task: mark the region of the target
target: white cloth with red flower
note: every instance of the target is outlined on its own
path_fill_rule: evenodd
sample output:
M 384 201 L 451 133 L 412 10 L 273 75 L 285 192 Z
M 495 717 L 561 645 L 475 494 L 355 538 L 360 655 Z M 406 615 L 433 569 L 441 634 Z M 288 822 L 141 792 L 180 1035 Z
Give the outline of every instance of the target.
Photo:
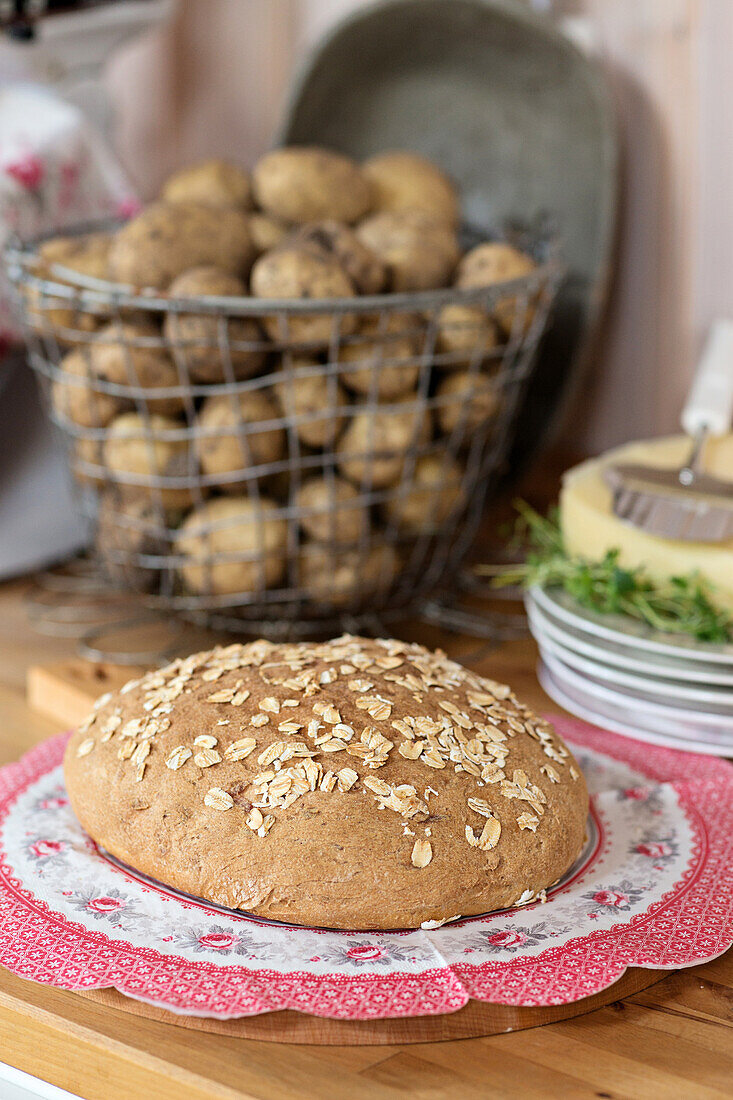
M 30 84 L 0 85 L 0 250 L 13 233 L 23 238 L 77 223 L 130 212 L 137 201 L 129 182 L 114 156 L 98 133 L 88 124 L 80 110 L 41 86 Z M 3 273 L 0 289 L 0 348 L 18 336 L 17 323 L 12 313 L 9 289 Z
M 527 895 L 524 907 L 410 932 L 342 932 L 292 927 L 259 920 L 182 895 L 117 864 L 84 835 L 67 802 L 60 763 L 66 737 L 62 736 L 37 747 L 17 764 L 0 770 L 0 963 L 24 977 L 72 990 L 113 986 L 127 995 L 185 1014 L 227 1018 L 285 1009 L 352 1020 L 453 1012 L 472 999 L 522 1005 L 568 1003 L 609 987 L 630 966 L 674 968 L 712 959 L 733 944 L 733 768 L 724 761 L 652 747 L 562 717 L 555 724 L 574 749 L 593 793 L 588 842 L 579 862 L 549 894 L 546 904 Z

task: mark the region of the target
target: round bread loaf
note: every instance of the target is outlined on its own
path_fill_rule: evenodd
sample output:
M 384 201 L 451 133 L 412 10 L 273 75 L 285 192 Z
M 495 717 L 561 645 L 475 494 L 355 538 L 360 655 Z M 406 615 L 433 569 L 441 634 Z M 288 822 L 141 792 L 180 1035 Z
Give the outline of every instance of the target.
M 550 726 L 518 701 L 510 690 L 416 644 L 345 636 L 329 642 L 275 645 L 264 641 L 231 645 L 181 659 L 99 699 L 92 714 L 70 738 L 65 757 L 66 784 L 73 809 L 90 836 L 120 860 L 165 884 L 215 903 L 295 924 L 349 929 L 408 928 L 535 900 L 573 864 L 584 843 L 588 805 L 586 785 L 574 759 Z

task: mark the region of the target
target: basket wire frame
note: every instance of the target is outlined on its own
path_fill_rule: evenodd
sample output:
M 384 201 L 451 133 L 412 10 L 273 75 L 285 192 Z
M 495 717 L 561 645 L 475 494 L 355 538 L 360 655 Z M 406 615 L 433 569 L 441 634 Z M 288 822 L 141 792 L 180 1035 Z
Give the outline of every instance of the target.
M 63 435 L 82 513 L 97 524 L 96 555 L 109 580 L 140 593 L 143 605 L 217 629 L 297 637 L 403 619 L 429 602 L 432 619 L 441 593 L 455 593 L 457 576 L 476 536 L 488 497 L 504 469 L 523 392 L 536 363 L 536 350 L 563 274 L 555 242 L 542 241 L 535 247 L 536 269 L 527 277 L 489 286 L 325 300 L 271 301 L 243 297 L 178 299 L 81 276 L 59 265 L 40 267 L 37 239 L 10 245 L 6 258 L 33 369 L 40 382 L 50 416 Z M 494 347 L 477 338 L 468 350 L 450 350 L 444 339 L 446 305 L 476 309 L 452 327 L 478 334 L 478 321 L 509 301 L 511 323 Z M 179 545 L 181 519 L 217 497 L 248 500 L 250 515 L 200 524 L 195 583 L 191 584 L 191 556 Z M 119 412 L 137 412 L 135 463 L 110 463 L 110 425 Z M 135 357 L 144 350 L 160 356 L 175 384 L 141 386 Z M 211 441 L 228 444 L 236 459 L 229 469 L 207 471 L 203 453 Z M 99 370 L 98 349 L 115 343 L 125 376 L 111 379 Z M 294 406 L 297 387 L 304 382 L 320 383 L 323 404 L 302 410 Z M 200 409 L 214 399 L 224 403 L 230 417 L 226 427 L 207 428 Z M 299 335 L 302 319 L 328 319 L 328 340 L 306 341 Z M 355 417 L 366 430 L 362 448 L 345 459 L 341 445 Z M 322 478 L 322 501 L 308 509 L 299 501 L 300 489 L 314 477 Z M 380 444 L 377 434 L 395 416 L 405 430 L 400 441 Z M 248 419 L 247 406 L 265 394 L 273 407 L 269 419 Z M 216 382 L 202 382 L 193 365 L 194 354 L 215 364 Z M 232 333 L 243 317 L 257 322 L 261 336 L 243 341 Z M 363 517 L 356 540 L 344 542 L 342 525 L 353 510 Z M 185 339 L 180 326 L 189 318 L 207 319 L 199 339 Z M 280 441 L 273 456 L 257 456 L 257 442 L 265 431 Z M 272 505 L 282 536 L 276 549 L 266 547 Z M 495 410 L 481 421 L 478 415 L 488 378 Z M 440 382 L 460 370 L 464 389 L 443 394 Z M 325 433 L 321 448 L 303 440 L 304 431 L 320 424 Z M 386 379 L 399 389 L 404 379 L 404 392 L 387 400 L 380 390 Z M 248 356 L 262 360 L 257 374 L 237 367 Z M 306 531 L 316 521 L 329 536 L 316 542 Z M 240 573 L 241 583 L 222 582 L 224 566 Z M 336 496 L 345 479 L 356 492 L 348 501 Z M 232 534 L 246 537 L 251 549 L 232 545 Z M 394 466 L 396 477 L 382 475 L 384 461 Z M 158 421 L 161 406 L 172 416 L 170 424 Z M 103 329 L 112 323 L 120 327 L 113 340 Z M 429 456 L 430 481 L 419 480 Z M 319 564 L 315 578 L 308 573 L 309 558 Z M 77 355 L 76 373 L 70 373 L 68 355 Z M 79 234 L 110 226 L 79 226 Z M 404 520 L 418 508 L 419 523 Z

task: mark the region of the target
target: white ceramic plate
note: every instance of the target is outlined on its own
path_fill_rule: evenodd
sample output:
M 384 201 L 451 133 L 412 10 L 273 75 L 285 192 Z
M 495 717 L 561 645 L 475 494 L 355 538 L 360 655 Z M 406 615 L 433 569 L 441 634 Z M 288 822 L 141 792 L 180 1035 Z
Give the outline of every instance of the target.
M 545 662 L 553 673 L 559 669 L 564 679 L 581 691 L 641 718 L 645 721 L 648 717 L 673 725 L 679 723 L 690 733 L 693 729 L 700 732 L 712 730 L 723 733 L 730 737 L 733 745 L 733 714 L 718 714 L 706 709 L 683 708 L 674 702 L 662 703 L 655 699 L 643 698 L 641 694 L 628 689 L 622 690 L 602 684 L 575 670 L 553 656 L 547 655 Z
M 552 670 L 543 662 L 538 663 L 538 678 L 543 688 L 550 697 L 567 711 L 602 728 L 652 744 L 678 750 L 711 755 L 733 755 L 733 729 L 727 732 L 701 731 L 680 721 L 671 724 L 668 720 L 660 721 L 641 714 L 636 706 L 629 701 L 621 708 L 610 705 L 596 693 L 596 689 L 591 693 L 580 690 L 563 671 L 554 664 Z
M 733 725 L 733 691 L 688 686 L 655 679 L 644 671 L 638 676 L 577 655 L 548 637 L 535 635 L 543 658 L 547 656 L 559 659 L 566 667 L 603 685 L 618 689 L 622 693 L 668 705 L 679 706 L 685 709 L 702 709 L 706 712 L 730 718 Z
M 620 645 L 663 655 L 668 657 L 698 662 L 720 664 L 733 668 L 733 644 L 716 645 L 654 631 L 646 625 L 623 615 L 601 615 L 581 607 L 562 590 L 546 590 L 536 586 L 530 589 L 530 595 L 542 610 L 585 634 L 606 639 Z
M 633 648 L 633 638 L 626 647 L 605 639 L 599 640 L 555 619 L 551 614 L 544 612 L 528 593 L 525 602 L 531 630 L 536 639 L 547 638 L 573 652 L 604 664 L 638 673 L 641 667 L 652 677 L 678 682 L 693 683 L 733 688 L 733 671 L 727 671 L 724 666 L 713 664 L 691 663 L 681 659 L 641 652 Z
M 720 713 L 733 718 L 733 687 L 720 686 L 697 682 L 693 684 L 686 683 L 682 678 L 670 679 L 668 671 L 662 678 L 655 674 L 654 668 L 641 659 L 636 662 L 633 672 L 626 668 L 619 668 L 608 661 L 602 649 L 596 650 L 591 657 L 579 653 L 538 622 L 531 613 L 529 617 L 531 630 L 541 650 L 561 660 L 567 666 L 597 681 L 630 693 L 634 693 L 666 703 Z

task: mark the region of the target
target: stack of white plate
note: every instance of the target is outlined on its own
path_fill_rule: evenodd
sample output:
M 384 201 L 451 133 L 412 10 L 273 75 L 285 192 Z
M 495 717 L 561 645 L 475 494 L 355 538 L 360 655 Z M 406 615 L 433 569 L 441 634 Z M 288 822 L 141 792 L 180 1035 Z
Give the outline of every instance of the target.
M 662 634 L 622 615 L 601 615 L 583 608 L 563 591 L 534 588 L 525 597 L 530 626 L 541 653 L 539 677 L 546 692 L 565 709 L 601 727 L 666 747 L 719 755 L 733 755 L 733 646 L 698 642 L 688 636 Z

